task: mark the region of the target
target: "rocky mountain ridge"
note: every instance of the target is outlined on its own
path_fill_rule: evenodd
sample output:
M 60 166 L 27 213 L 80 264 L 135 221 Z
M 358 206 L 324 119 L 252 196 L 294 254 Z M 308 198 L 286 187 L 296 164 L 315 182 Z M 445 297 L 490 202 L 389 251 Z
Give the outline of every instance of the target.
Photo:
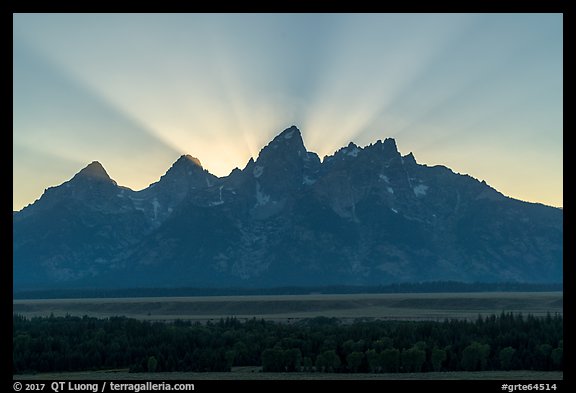
M 376 285 L 409 281 L 448 280 L 494 282 L 558 282 L 562 281 L 563 213 L 561 209 L 519 201 L 505 196 L 485 183 L 442 166 L 419 165 L 412 153 L 402 156 L 391 138 L 362 147 L 352 143 L 322 160 L 304 147 L 300 130 L 293 126 L 282 132 L 260 151 L 257 159 L 221 178 L 211 175 L 196 158 L 186 155 L 179 158 L 159 181 L 138 192 L 121 186 L 110 178 L 100 163 L 94 161 L 62 185 L 47 189 L 39 200 L 13 215 L 14 288 L 105 287 L 222 287 L 226 286 L 255 287 L 329 285 Z

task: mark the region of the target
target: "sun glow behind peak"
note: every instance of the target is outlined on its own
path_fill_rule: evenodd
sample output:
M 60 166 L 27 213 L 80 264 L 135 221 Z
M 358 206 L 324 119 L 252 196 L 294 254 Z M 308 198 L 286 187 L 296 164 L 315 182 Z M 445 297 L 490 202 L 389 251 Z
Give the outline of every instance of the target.
M 361 146 L 389 137 L 396 138 L 401 152 L 413 151 L 419 162 L 449 165 L 454 169 L 484 179 L 509 196 L 562 206 L 562 15 L 357 14 L 104 14 L 15 14 L 14 27 L 14 210 L 39 197 L 42 189 L 71 177 L 85 163 L 98 159 L 118 183 L 138 190 L 157 180 L 182 153 L 198 157 L 206 170 L 223 177 L 236 167 L 241 168 L 283 129 L 294 123 L 301 129 L 306 148 L 323 157 L 352 141 Z M 26 151 L 63 161 L 61 165 L 41 165 Z M 532 181 L 522 181 L 530 171 L 542 173 L 536 194 Z M 31 173 L 38 173 L 38 187 L 33 191 L 28 185 Z M 516 148 L 500 151 L 514 141 Z

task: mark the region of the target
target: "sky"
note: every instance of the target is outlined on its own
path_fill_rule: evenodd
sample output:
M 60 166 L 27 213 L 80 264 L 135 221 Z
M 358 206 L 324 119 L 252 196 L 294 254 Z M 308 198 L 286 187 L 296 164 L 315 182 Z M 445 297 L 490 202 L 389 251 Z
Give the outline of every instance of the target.
M 403 155 L 413 152 L 418 164 L 444 165 L 455 171 L 482 180 L 509 197 L 559 207 L 563 207 L 563 14 L 315 14 L 13 14 L 13 210 L 19 210 L 38 199 L 46 188 L 63 183 L 92 161 L 99 161 L 118 184 L 139 190 L 158 180 L 183 153 L 199 158 L 204 168 L 218 176 L 227 176 L 234 167 L 241 168 L 281 131 L 295 124 L 301 131 L 306 148 L 323 157 L 352 142 L 362 147 L 392 137 Z

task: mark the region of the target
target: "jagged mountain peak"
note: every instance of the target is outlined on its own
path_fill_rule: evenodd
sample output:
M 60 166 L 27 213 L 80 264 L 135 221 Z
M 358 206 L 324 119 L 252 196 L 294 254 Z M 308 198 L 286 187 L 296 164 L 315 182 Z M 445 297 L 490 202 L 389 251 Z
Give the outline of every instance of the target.
M 400 158 L 402 157 L 398 149 L 394 138 L 387 138 L 383 141 L 378 139 L 376 142 L 364 147 L 361 147 L 353 142 L 349 142 L 348 145 L 339 149 L 332 155 L 324 157 L 323 161 L 329 161 L 337 157 L 344 159 L 357 157 L 365 152 L 370 154 L 372 157 L 379 156 L 389 160 L 395 158 Z M 414 160 L 411 152 L 405 157 L 409 160 Z
M 153 185 L 166 184 L 173 184 L 173 186 L 168 186 L 171 190 L 174 186 L 180 190 L 178 193 L 184 195 L 186 190 L 190 187 L 197 188 L 210 187 L 217 178 L 217 177 L 202 167 L 202 165 L 199 159 L 188 154 L 186 154 L 179 157 L 163 176 Z
M 416 160 L 412 152 L 410 152 L 410 153 L 404 156 L 402 156 L 403 162 L 405 164 L 416 164 Z
M 178 160 L 173 164 L 176 165 L 183 165 L 188 166 L 193 165 L 203 169 L 203 167 L 199 159 L 188 154 L 183 154 L 185 155 L 180 156 Z
M 248 169 L 253 167 L 255 163 L 255 161 L 253 157 L 250 157 L 250 158 L 242 170 L 242 172 L 246 171 Z
M 359 146 L 352 142 L 348 142 L 350 143 L 345 147 L 339 150 L 338 153 L 345 154 L 346 156 L 357 157 L 357 156 L 363 149 L 359 147 Z
M 275 155 L 295 153 L 303 157 L 303 155 L 306 151 L 300 130 L 295 126 L 293 125 L 280 133 L 267 145 L 259 152 L 259 158 L 264 155 L 271 154 Z
M 181 156 L 175 161 L 162 178 L 171 178 L 175 177 L 177 178 L 189 176 L 195 174 L 201 174 L 205 171 L 199 159 L 188 154 L 186 154 Z
M 391 156 L 399 156 L 400 154 L 398 150 L 396 142 L 394 138 L 386 138 L 382 144 L 382 150 L 384 154 L 384 155 Z
M 100 162 L 96 161 L 93 161 L 85 167 L 79 172 L 78 171 L 78 175 L 84 176 L 99 177 L 108 179 L 110 178 L 108 174 Z
M 292 137 L 296 136 L 301 138 L 301 132 L 298 128 L 297 126 L 293 125 L 292 126 L 286 129 L 280 133 L 277 137 L 281 137 L 287 140 L 292 138 Z
M 102 165 L 97 161 L 93 161 L 74 176 L 74 179 L 85 178 L 95 179 L 108 181 L 112 181 L 108 174 Z
M 392 282 L 449 279 L 469 281 L 532 281 L 555 282 L 562 279 L 562 211 L 506 198 L 483 182 L 441 166 L 430 167 L 417 163 L 412 153 L 401 155 L 392 137 L 361 147 L 351 142 L 321 162 L 316 153 L 306 152 L 299 128 L 292 126 L 279 133 L 260 153 L 256 160 L 251 158 L 243 169 L 234 169 L 228 177 L 218 178 L 203 169 L 199 159 L 183 154 L 158 182 L 139 192 L 115 186 L 100 163 L 94 161 L 76 175 L 81 181 L 70 182 L 48 189 L 37 204 L 14 214 L 14 287 L 103 286 L 264 286 L 352 284 L 379 285 Z

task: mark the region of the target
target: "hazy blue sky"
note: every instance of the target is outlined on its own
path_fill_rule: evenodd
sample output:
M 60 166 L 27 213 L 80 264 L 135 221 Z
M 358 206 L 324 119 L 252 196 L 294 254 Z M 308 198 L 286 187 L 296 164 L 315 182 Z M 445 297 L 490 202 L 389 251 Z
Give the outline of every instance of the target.
M 40 197 L 45 188 L 63 183 L 90 162 L 98 159 L 119 184 L 138 190 L 157 180 L 182 153 L 198 157 L 206 169 L 219 176 L 225 176 L 235 167 L 241 167 L 278 133 L 295 123 L 301 129 L 306 147 L 323 157 L 352 141 L 361 146 L 393 136 L 402 155 L 413 151 L 417 162 L 430 165 L 441 164 L 484 181 L 510 197 L 557 206 L 563 206 L 563 39 L 562 14 L 77 14 L 14 14 L 13 61 L 14 210 L 18 210 Z

